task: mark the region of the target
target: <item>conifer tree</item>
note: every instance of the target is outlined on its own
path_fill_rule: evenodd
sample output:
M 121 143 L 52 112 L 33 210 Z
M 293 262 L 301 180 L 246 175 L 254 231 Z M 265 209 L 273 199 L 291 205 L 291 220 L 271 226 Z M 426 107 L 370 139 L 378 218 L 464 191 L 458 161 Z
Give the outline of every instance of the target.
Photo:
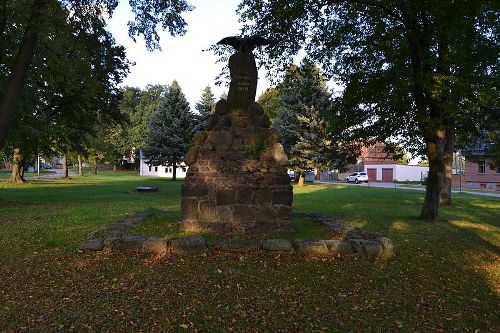
M 307 63 L 299 67 L 293 66 L 287 71 L 284 81 L 279 87 L 281 104 L 273 121 L 273 126 L 280 132 L 285 150 L 289 158 L 289 167 L 299 173 L 299 185 L 303 185 L 305 171 L 313 169 L 342 168 L 356 157 L 357 150 L 349 145 L 341 145 L 329 130 L 325 116 L 331 106 L 331 95 L 327 87 L 325 78 L 321 74 L 318 68 L 312 64 Z
M 200 101 L 196 103 L 195 108 L 199 113 L 202 122 L 206 122 L 206 121 L 210 115 L 214 112 L 215 104 L 215 98 L 210 86 L 207 85 L 204 89 L 200 98 Z
M 152 113 L 148 128 L 148 134 L 146 138 L 146 142 L 145 155 L 149 160 L 148 164 L 156 166 L 161 165 L 169 166 L 173 167 L 173 175 L 172 180 L 176 180 L 176 169 L 184 159 L 187 152 L 190 147 L 193 135 L 198 128 L 199 124 L 195 116 L 191 111 L 185 96 L 177 82 L 173 81 L 160 101 L 157 110 Z

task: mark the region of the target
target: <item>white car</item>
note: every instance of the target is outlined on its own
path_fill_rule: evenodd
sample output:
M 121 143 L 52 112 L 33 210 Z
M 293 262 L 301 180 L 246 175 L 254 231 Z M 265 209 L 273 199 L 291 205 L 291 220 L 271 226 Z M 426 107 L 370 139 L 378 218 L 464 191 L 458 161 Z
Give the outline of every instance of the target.
M 354 172 L 346 178 L 346 181 L 349 182 L 354 182 L 358 184 L 364 182 L 368 183 L 368 176 L 366 172 Z

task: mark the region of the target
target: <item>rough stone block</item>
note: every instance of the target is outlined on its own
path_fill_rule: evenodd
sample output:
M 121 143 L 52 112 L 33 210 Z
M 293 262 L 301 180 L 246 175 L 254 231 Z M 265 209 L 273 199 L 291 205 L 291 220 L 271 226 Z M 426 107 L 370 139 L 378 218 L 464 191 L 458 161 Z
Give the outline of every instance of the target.
M 394 247 L 392 241 L 389 239 L 384 237 L 380 237 L 375 240 L 382 246 L 383 250 L 383 255 L 381 255 L 385 257 L 392 256 L 394 253 Z
M 183 197 L 200 197 L 204 196 L 208 194 L 208 189 L 206 188 L 188 188 L 184 186 L 183 186 L 181 190 L 181 193 Z
M 379 242 L 373 241 L 366 241 L 364 244 L 364 248 L 366 256 L 370 258 L 375 258 L 380 257 L 384 255 L 384 251 L 382 246 Z
M 168 241 L 162 238 L 158 238 L 154 237 L 155 238 L 150 238 L 146 239 L 143 243 L 142 252 L 147 253 L 151 253 L 162 254 L 167 252 L 168 250 Z
M 272 193 L 268 191 L 256 191 L 254 194 L 254 202 L 256 205 L 260 205 L 267 206 L 272 204 Z
M 235 203 L 235 191 L 231 190 L 217 190 L 217 197 L 216 202 L 217 206 L 227 205 L 231 205 Z
M 184 197 L 183 197 L 181 201 L 181 210 L 183 218 L 183 219 L 190 220 L 198 219 L 199 217 L 198 204 L 198 200 L 196 199 L 192 199 Z
M 197 145 L 201 145 L 206 141 L 207 137 L 208 136 L 206 131 L 200 131 L 196 133 L 193 139 L 194 143 Z
M 194 145 L 196 146 L 191 147 L 187 154 L 186 153 L 185 164 L 188 165 L 188 166 L 193 164 L 197 161 L 200 149 L 200 146 L 198 145 Z
M 272 195 L 272 205 L 276 205 L 280 204 L 292 206 L 293 196 L 293 192 L 291 191 L 274 191 Z
M 217 249 L 231 251 L 252 251 L 257 250 L 261 248 L 261 243 L 256 241 L 234 240 L 220 240 L 222 241 L 217 241 L 214 246 Z
M 294 241 L 293 244 L 294 248 L 297 253 L 309 255 L 327 255 L 329 254 L 329 250 L 326 242 L 320 240 L 318 241 Z
M 270 150 L 272 155 L 274 159 L 279 165 L 286 166 L 288 163 L 288 158 L 284 150 L 283 146 L 279 143 L 276 143 L 271 146 Z
M 94 238 L 96 239 L 91 239 L 83 243 L 78 246 L 78 249 L 82 251 L 100 251 L 104 249 L 104 243 L 103 239 Z
M 292 244 L 289 240 L 281 239 L 267 239 L 269 240 L 264 240 L 262 245 L 264 250 L 273 251 L 292 251 L 293 249 Z
M 172 239 L 170 242 L 171 249 L 173 253 L 183 253 L 200 252 L 206 250 L 206 239 L 201 236 L 194 236 L 190 237 L 186 237 L 184 238 Z
M 216 209 L 217 217 L 217 221 L 222 222 L 230 222 L 233 220 L 233 216 L 232 209 L 230 206 L 217 206 Z
M 115 238 L 110 241 L 110 246 L 111 250 L 121 252 L 127 253 L 134 252 L 141 252 L 145 238 L 138 236 L 129 236 L 131 237 Z
M 199 208 L 199 218 L 204 221 L 208 221 L 210 222 L 215 221 L 217 220 L 216 213 L 216 206 L 215 202 L 210 200 L 205 200 L 207 201 L 200 201 Z
M 234 205 L 233 210 L 233 222 L 237 224 L 244 225 L 250 225 L 250 223 L 249 222 L 254 220 L 255 218 L 255 213 L 253 209 L 253 208 L 248 205 Z
M 292 212 L 292 208 L 291 206 L 287 206 L 281 205 L 278 209 L 278 217 L 283 220 L 290 220 L 291 218 Z

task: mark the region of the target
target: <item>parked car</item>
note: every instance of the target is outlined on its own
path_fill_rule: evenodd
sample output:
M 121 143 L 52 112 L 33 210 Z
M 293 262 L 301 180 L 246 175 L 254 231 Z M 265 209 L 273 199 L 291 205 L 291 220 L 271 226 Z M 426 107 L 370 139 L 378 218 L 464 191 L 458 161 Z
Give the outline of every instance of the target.
M 368 176 L 366 172 L 355 172 L 353 173 L 347 177 L 346 176 L 346 181 L 349 182 L 354 182 L 358 184 L 364 182 L 368 183 Z

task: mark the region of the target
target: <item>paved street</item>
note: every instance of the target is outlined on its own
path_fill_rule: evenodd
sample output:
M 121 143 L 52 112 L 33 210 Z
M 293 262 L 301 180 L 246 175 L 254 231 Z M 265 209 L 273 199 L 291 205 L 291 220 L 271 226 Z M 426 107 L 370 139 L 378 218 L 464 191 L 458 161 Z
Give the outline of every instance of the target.
M 319 180 L 314 183 L 323 184 L 343 185 L 352 186 L 372 187 L 385 188 L 390 188 L 402 190 L 410 190 L 425 191 L 425 186 L 421 185 L 411 185 L 391 183 L 376 182 L 372 182 L 360 184 L 351 183 L 335 181 L 327 181 Z M 467 194 L 483 196 L 500 198 L 500 193 L 468 191 L 469 190 L 462 189 L 461 193 L 467 193 Z M 460 191 L 456 189 L 452 189 L 452 193 L 460 193 Z

